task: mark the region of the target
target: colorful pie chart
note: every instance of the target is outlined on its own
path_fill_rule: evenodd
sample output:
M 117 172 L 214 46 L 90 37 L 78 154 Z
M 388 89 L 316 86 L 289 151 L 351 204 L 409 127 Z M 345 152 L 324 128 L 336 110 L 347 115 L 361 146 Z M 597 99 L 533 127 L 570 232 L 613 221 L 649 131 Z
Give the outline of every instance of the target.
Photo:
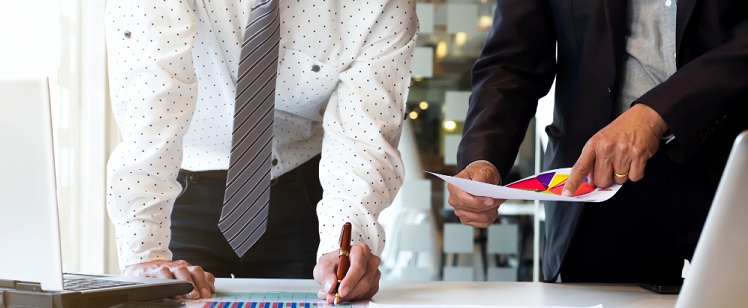
M 558 195 L 561 195 L 565 183 L 569 176 L 568 174 L 559 173 L 553 171 L 545 173 L 541 173 L 535 176 L 520 180 L 510 184 L 507 187 L 538 192 L 547 193 Z M 574 196 L 578 196 L 587 194 L 595 190 L 595 187 L 589 184 L 588 178 L 585 178 L 583 182 L 577 190 Z

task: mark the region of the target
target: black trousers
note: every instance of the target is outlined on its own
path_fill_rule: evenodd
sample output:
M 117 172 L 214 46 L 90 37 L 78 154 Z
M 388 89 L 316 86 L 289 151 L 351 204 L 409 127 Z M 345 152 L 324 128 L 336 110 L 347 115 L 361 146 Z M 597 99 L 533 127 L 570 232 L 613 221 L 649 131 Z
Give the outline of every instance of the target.
M 316 206 L 322 196 L 322 190 L 319 180 L 318 170 L 319 156 L 274 180 L 271 187 L 271 197 L 267 229 L 255 245 L 244 256 L 238 257 L 224 237 L 217 226 L 224 198 L 226 179 L 216 176 L 216 172 L 180 172 L 178 179 L 183 187 L 183 192 L 176 200 L 172 213 L 171 228 L 172 235 L 169 247 L 173 254 L 173 260 L 184 260 L 194 265 L 198 265 L 217 277 L 258 278 L 312 278 L 313 269 L 316 263 L 316 254 L 319 243 L 318 224 L 316 213 Z
M 616 195 L 606 202 L 586 204 L 560 270 L 562 282 L 653 283 L 667 285 L 680 285 L 683 260 L 692 257 L 714 194 L 714 189 L 701 165 L 693 162 L 680 165 L 673 163 L 662 151 L 658 151 L 647 163 L 644 178 L 638 182 L 626 182 Z

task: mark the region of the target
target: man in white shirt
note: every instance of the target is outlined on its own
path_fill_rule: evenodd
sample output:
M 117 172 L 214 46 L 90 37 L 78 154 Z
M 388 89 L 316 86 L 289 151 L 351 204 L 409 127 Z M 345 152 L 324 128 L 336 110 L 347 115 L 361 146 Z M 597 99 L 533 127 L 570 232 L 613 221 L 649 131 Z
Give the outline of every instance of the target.
M 360 2 L 342 1 L 280 1 L 280 40 L 273 135 L 271 201 L 268 226 L 262 238 L 243 257 L 237 257 L 216 227 L 225 188 L 225 172 L 229 164 L 235 91 L 241 42 L 253 1 L 157 1 L 146 3 L 112 0 L 107 3 L 106 29 L 112 104 L 123 139 L 110 158 L 108 169 L 108 211 L 116 229 L 120 265 L 128 274 L 192 280 L 197 287 L 188 297 L 208 297 L 214 290 L 213 277 L 313 277 L 323 285 L 319 297 L 331 301 L 338 255 L 338 238 L 341 226 L 348 220 L 353 226 L 352 267 L 339 289 L 343 300 L 368 298 L 378 291 L 379 257 L 386 240 L 377 215 L 392 202 L 402 183 L 404 170 L 397 148 L 410 78 L 410 67 L 417 31 L 415 1 L 399 0 Z

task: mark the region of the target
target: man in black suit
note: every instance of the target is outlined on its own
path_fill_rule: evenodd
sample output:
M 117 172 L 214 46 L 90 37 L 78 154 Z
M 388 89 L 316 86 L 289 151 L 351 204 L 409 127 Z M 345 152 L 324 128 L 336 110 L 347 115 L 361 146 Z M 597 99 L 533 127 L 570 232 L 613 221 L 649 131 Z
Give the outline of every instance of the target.
M 574 166 L 564 194 L 574 192 L 586 175 L 600 188 L 615 183 L 625 184 L 614 197 L 603 203 L 546 202 L 546 242 L 543 257 L 543 272 L 545 281 L 556 281 L 560 273 L 563 282 L 651 282 L 663 284 L 679 284 L 683 261 L 692 255 L 733 140 L 748 124 L 748 0 L 586 0 L 572 1 L 550 0 L 498 0 L 493 26 L 480 57 L 473 69 L 473 92 L 458 154 L 459 177 L 496 184 L 505 182 L 529 123 L 535 113 L 538 99 L 545 95 L 556 77 L 554 122 L 545 128 L 550 138 L 545 155 L 544 169 Z M 497 209 L 504 200 L 476 197 L 450 185 L 450 202 L 463 224 L 487 228 L 497 217 Z

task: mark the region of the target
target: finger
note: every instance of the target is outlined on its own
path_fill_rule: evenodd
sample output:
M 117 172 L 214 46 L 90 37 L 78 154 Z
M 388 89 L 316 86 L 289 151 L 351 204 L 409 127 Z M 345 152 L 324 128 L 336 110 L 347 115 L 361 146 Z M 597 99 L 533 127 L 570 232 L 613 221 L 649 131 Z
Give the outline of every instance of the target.
M 337 260 L 336 256 L 338 255 L 337 251 L 326 254 L 322 256 L 315 267 L 313 271 L 313 275 L 315 279 L 322 287 L 321 291 L 324 291 L 325 294 L 329 294 L 333 293 L 333 288 L 335 285 L 337 280 L 336 275 L 337 264 Z
M 628 179 L 629 172 L 630 166 L 630 152 L 626 149 L 618 149 L 621 151 L 616 157 L 615 162 L 611 166 L 612 182 L 619 184 L 624 184 Z
M 322 287 L 318 292 L 318 298 L 325 300 L 329 303 L 332 303 L 334 298 L 334 288 L 337 283 L 336 272 L 339 251 L 333 251 L 322 256 L 319 260 L 313 271 L 313 275 L 315 279 Z
M 595 185 L 599 187 L 608 187 L 613 181 L 613 157 L 615 156 L 614 149 L 607 141 L 600 141 L 596 143 L 594 154 L 594 168 L 592 172 Z
M 342 301 L 352 301 L 369 299 L 375 295 L 379 288 L 379 284 L 378 284 L 381 274 L 378 269 L 374 268 L 364 276 L 362 280 L 355 286 L 345 298 L 341 298 Z
M 215 283 L 215 277 L 213 274 L 209 272 L 205 272 L 206 274 L 207 279 L 209 283 L 211 293 L 215 293 L 216 292 Z
M 635 154 L 636 151 L 633 150 L 633 146 L 626 145 L 622 143 L 617 150 L 616 158 L 612 166 L 613 174 L 612 178 L 615 183 L 620 184 L 624 184 L 629 178 L 630 168 L 632 157 L 636 157 Z
M 447 201 L 452 207 L 456 209 L 460 208 L 475 211 L 481 211 L 486 210 L 487 207 L 499 206 L 505 200 L 496 199 L 489 197 L 484 197 L 474 196 L 467 192 L 451 184 L 447 184 L 447 189 L 449 192 L 449 197 Z
M 475 196 L 466 192 L 463 190 L 449 183 L 447 189 L 448 187 L 449 194 L 448 203 L 455 208 L 467 208 L 477 210 L 483 210 L 487 206 L 492 206 L 496 205 L 496 200 L 489 197 L 485 197 Z
M 349 285 L 348 277 L 347 275 L 341 285 L 341 289 L 345 288 L 349 289 L 345 293 L 341 293 L 341 300 L 348 301 L 369 298 L 374 295 L 368 295 L 372 292 L 372 288 L 376 285 L 376 289 L 378 290 L 378 282 L 381 275 L 378 268 L 380 262 L 380 258 L 372 254 L 366 248 L 366 252 L 362 251 L 363 255 L 360 259 L 366 264 L 361 264 L 361 268 L 364 269 L 363 276 L 357 281 L 355 285 Z
M 586 177 L 591 175 L 594 166 L 595 158 L 594 147 L 588 142 L 577 161 L 573 166 L 563 188 L 562 193 L 563 196 L 571 197 L 574 196 L 577 190 Z M 589 184 L 593 183 L 591 178 Z
M 146 272 L 144 276 L 148 277 L 152 277 L 166 279 L 174 279 L 176 278 L 168 267 L 164 266 L 158 266 L 153 268 L 150 272 Z
M 454 214 L 460 218 L 461 223 L 475 227 L 485 228 L 491 225 L 498 217 L 498 207 L 484 211 L 478 212 L 458 210 L 457 208 Z
M 358 244 L 351 246 L 350 255 L 349 253 L 350 266 L 344 278 L 341 282 L 338 290 L 342 300 L 351 297 L 350 293 L 355 287 L 366 273 L 369 256 L 371 256 L 368 246 L 364 244 Z
M 379 282 L 381 278 L 381 272 L 379 271 L 379 267 L 381 260 L 378 256 L 373 255 L 369 262 L 368 267 L 367 273 L 362 280 L 366 282 L 361 284 L 363 288 L 361 295 L 351 299 L 352 300 L 362 300 L 371 298 L 378 292 L 379 288 Z
M 613 167 L 612 178 L 613 182 L 617 184 L 624 184 L 629 178 L 629 171 L 628 171 L 630 167 L 626 167 L 620 166 L 622 167 Z M 618 170 L 627 170 L 625 171 L 616 171 Z
M 631 163 L 628 176 L 628 179 L 634 182 L 641 180 L 644 176 L 645 169 L 647 160 L 646 158 L 641 158 L 641 157 L 638 159 L 634 159 Z
M 136 265 L 131 265 L 126 267 L 125 272 L 124 274 L 130 276 L 142 276 L 147 277 L 147 273 L 146 271 L 147 267 L 140 264 L 134 264 Z
M 376 274 L 367 292 L 360 299 L 364 300 L 367 299 L 371 299 L 378 292 L 379 288 L 379 282 L 381 278 L 381 274 L 377 269 Z
M 170 269 L 176 279 L 191 282 L 194 286 L 194 281 L 192 280 L 192 276 L 189 270 L 186 266 L 180 266 L 172 266 Z M 187 297 L 193 299 L 200 298 L 200 294 L 196 286 L 192 291 L 187 294 Z
M 184 260 L 174 260 L 169 263 L 170 266 L 182 266 L 187 267 L 192 266 L 190 263 Z
M 195 289 L 199 291 L 199 296 L 203 298 L 207 298 L 212 294 L 210 284 L 206 276 L 206 272 L 199 266 L 192 266 L 187 268 L 190 273 Z
M 321 299 L 326 300 L 329 304 L 334 302 L 335 295 L 335 291 L 337 284 L 337 278 L 335 273 L 332 272 L 323 277 L 324 283 L 322 287 L 318 293 L 318 297 Z
M 481 162 L 471 165 L 461 171 L 455 177 L 486 183 L 493 184 L 499 183 L 498 171 L 496 171 L 494 167 Z M 469 204 L 473 204 L 477 205 L 481 204 L 489 206 L 493 205 L 495 203 L 493 199 L 488 197 L 482 197 L 474 196 L 450 184 L 449 183 L 448 188 L 450 195 L 456 194 L 459 199 L 467 200 Z

